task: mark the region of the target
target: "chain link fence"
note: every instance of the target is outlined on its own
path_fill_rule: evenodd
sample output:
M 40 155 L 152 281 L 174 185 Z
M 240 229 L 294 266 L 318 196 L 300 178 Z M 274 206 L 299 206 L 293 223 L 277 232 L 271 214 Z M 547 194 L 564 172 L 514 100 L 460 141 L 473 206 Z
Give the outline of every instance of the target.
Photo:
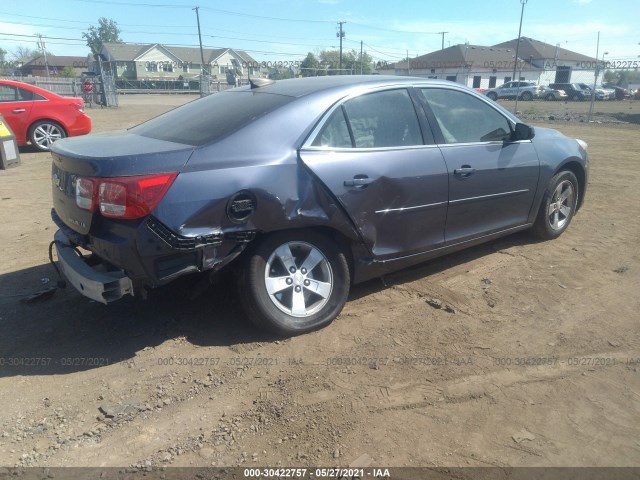
M 511 89 L 506 95 L 501 87 L 512 80 L 512 72 L 473 71 L 462 69 L 446 74 L 420 76 L 448 80 L 460 83 L 489 96 L 496 91 L 495 100 L 525 119 L 570 119 L 578 121 L 592 121 L 600 123 L 621 122 L 640 123 L 640 72 L 608 69 L 599 71 L 591 70 L 572 70 L 568 72 L 519 70 L 516 75 L 519 81 L 544 86 L 556 91 L 562 91 L 566 95 L 558 95 L 547 90 L 541 95 L 534 95 L 531 88 L 524 85 L 518 90 Z M 61 95 L 83 97 L 87 105 L 117 106 L 119 94 L 191 94 L 203 96 L 248 84 L 248 78 L 235 77 L 233 82 L 206 74 L 186 79 L 156 79 L 130 80 L 113 76 L 108 68 L 104 68 L 101 75 L 76 78 L 30 77 L 4 77 L 35 85 Z

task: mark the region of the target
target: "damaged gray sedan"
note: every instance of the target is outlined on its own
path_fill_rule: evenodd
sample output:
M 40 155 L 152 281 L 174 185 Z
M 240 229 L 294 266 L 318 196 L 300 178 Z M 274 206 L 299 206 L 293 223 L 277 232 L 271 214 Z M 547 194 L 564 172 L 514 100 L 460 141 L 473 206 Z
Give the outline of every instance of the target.
M 341 312 L 352 284 L 529 227 L 541 239 L 556 238 L 567 228 L 584 199 L 588 175 L 587 145 L 553 130 L 527 126 L 497 104 L 460 85 L 449 82 L 402 77 L 366 76 L 339 76 L 276 81 L 253 81 L 251 85 L 202 98 L 124 132 L 61 140 L 52 147 L 53 218 L 59 228 L 54 237 L 60 271 L 82 295 L 106 304 L 128 294 L 137 295 L 188 274 L 234 268 L 247 316 L 259 326 L 284 335 L 304 333 L 327 325 Z

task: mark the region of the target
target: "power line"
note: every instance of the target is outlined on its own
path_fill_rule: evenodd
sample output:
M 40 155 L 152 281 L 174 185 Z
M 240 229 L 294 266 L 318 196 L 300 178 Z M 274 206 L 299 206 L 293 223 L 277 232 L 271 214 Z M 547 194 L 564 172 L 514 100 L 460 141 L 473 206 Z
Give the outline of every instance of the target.
M 312 23 L 324 23 L 329 24 L 334 22 L 323 20 L 301 19 L 266 16 L 251 14 L 207 7 L 198 7 L 203 10 L 214 11 L 214 12 L 229 15 L 277 21 L 299 22 Z M 106 0 L 74 0 L 74 1 L 93 4 L 98 3 L 102 4 L 135 7 L 171 8 L 180 9 L 189 9 L 194 8 L 186 5 L 164 4 L 153 4 L 124 1 Z

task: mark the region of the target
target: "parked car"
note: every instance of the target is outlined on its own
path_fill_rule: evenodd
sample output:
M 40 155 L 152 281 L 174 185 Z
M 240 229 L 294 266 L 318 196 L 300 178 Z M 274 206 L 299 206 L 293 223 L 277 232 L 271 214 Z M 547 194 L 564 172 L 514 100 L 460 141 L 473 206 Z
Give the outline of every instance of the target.
M 605 88 L 601 86 L 596 85 L 594 98 L 597 100 L 615 100 L 615 90 Z M 583 83 L 578 84 L 583 90 L 587 90 L 591 96 L 592 87 L 587 84 Z
M 91 130 L 91 120 L 84 112 L 84 102 L 82 98 L 63 97 L 54 93 L 32 85 L 20 82 L 8 80 L 0 80 L 0 113 L 8 123 L 15 135 L 18 145 L 25 145 L 29 142 L 37 149 L 41 151 L 48 151 L 53 143 L 61 138 L 88 134 Z
M 70 283 L 86 297 L 106 304 L 129 294 L 144 296 L 144 291 L 190 273 L 234 269 L 247 317 L 260 326 L 283 335 L 299 334 L 327 325 L 341 312 L 352 285 L 437 256 L 528 228 L 540 238 L 553 240 L 565 231 L 584 200 L 588 176 L 587 144 L 546 128 L 527 126 L 502 107 L 470 89 L 451 82 L 392 76 L 330 76 L 276 81 L 261 79 L 245 86 L 197 100 L 124 132 L 57 141 L 52 148 L 53 219 L 60 229 L 54 234 L 59 268 Z M 78 246 L 91 252 L 90 257 L 80 256 Z
M 621 100 L 629 98 L 631 98 L 631 95 L 628 89 L 625 88 L 612 83 L 602 83 L 603 87 L 607 88 L 612 89 L 615 91 L 615 97 L 617 100 Z
M 543 91 L 542 87 L 532 82 L 518 81 L 512 81 L 495 88 L 488 89 L 484 92 L 486 96 L 493 100 L 502 99 L 514 99 L 518 96 L 518 99 L 527 101 L 539 98 L 543 98 L 541 95 Z
M 567 95 L 570 100 L 578 101 L 589 100 L 591 97 L 591 91 L 583 89 L 578 83 L 551 83 L 548 88 L 564 91 Z
M 567 94 L 561 90 L 556 90 L 542 85 L 542 91 L 540 94 L 540 98 L 549 101 L 554 101 L 567 100 L 568 98 Z

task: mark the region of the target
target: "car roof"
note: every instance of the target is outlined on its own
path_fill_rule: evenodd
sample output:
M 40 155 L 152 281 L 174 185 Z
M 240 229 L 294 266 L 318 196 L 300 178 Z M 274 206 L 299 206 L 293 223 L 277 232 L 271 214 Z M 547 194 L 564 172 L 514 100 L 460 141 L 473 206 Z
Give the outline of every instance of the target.
M 428 84 L 439 85 L 452 85 L 453 82 L 415 77 L 384 75 L 345 75 L 343 76 L 334 76 L 308 77 L 300 79 L 293 79 L 277 80 L 270 84 L 254 88 L 252 91 L 284 95 L 295 97 L 301 97 L 325 91 L 336 90 L 349 90 L 354 87 L 364 86 L 373 88 L 378 87 L 401 85 L 412 85 L 418 83 L 422 85 Z M 232 89 L 236 91 L 244 91 L 251 90 L 250 86 Z

